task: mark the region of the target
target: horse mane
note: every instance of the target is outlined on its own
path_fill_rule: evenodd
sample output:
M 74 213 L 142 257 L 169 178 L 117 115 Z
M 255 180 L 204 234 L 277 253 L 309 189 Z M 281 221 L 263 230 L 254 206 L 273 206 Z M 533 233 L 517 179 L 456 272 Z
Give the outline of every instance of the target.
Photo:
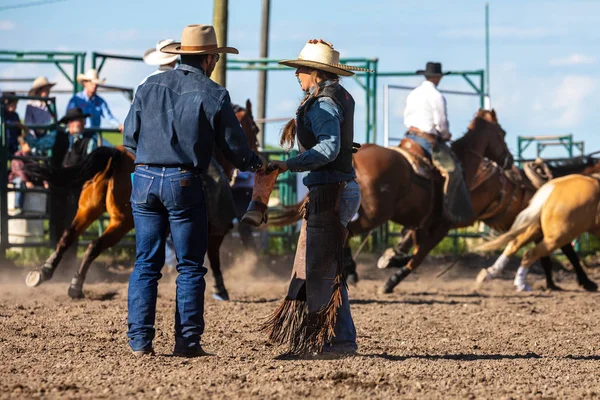
M 563 160 L 549 160 L 545 161 L 551 170 L 554 177 L 559 177 L 564 176 L 575 173 L 579 173 L 583 168 L 593 166 L 599 161 L 589 156 L 581 156 L 575 158 Z

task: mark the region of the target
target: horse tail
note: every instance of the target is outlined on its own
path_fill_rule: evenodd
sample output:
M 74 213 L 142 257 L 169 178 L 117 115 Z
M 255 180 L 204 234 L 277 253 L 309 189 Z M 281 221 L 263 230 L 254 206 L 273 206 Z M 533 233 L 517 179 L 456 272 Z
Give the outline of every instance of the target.
M 273 216 L 269 212 L 268 221 L 268 225 L 275 227 L 281 227 L 293 224 L 301 220 L 303 217 L 301 210 L 306 200 L 307 199 L 303 199 L 300 203 L 292 205 L 283 206 L 283 210 L 275 212 Z
M 540 224 L 540 218 L 543 208 L 554 188 L 554 184 L 550 182 L 541 187 L 532 198 L 528 207 L 519 213 L 509 231 L 476 248 L 477 251 L 490 251 L 495 250 L 506 245 L 517 236 L 522 233 L 531 226 L 535 224 Z
M 118 149 L 109 147 L 99 147 L 78 163 L 67 167 L 56 167 L 35 163 L 25 163 L 23 167 L 25 174 L 32 179 L 37 179 L 46 181 L 56 187 L 73 188 L 78 187 L 82 187 L 84 183 L 92 178 L 97 174 L 105 171 L 105 175 L 108 179 L 119 166 L 122 154 Z M 110 163 L 109 172 L 105 170 Z

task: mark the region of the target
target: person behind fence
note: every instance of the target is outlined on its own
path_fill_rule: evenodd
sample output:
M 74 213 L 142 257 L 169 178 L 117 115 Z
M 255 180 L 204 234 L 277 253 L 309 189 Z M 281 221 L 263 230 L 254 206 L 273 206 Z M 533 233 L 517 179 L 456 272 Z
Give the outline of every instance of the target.
M 19 139 L 22 135 L 22 132 L 27 129 L 21 124 L 20 117 L 16 111 L 18 100 L 10 97 L 16 96 L 16 92 L 4 92 L 3 99 L 2 97 L 3 116 L 6 126 L 6 144 L 9 156 L 14 155 L 19 149 Z
M 343 248 L 348 236 L 347 224 L 359 209 L 361 195 L 352 163 L 354 128 L 354 114 L 355 102 L 349 92 L 340 85 L 340 76 L 353 76 L 355 71 L 364 69 L 339 64 L 339 54 L 330 43 L 320 40 L 309 40 L 296 60 L 284 60 L 279 63 L 296 68 L 295 74 L 305 95 L 297 111 L 295 120 L 291 120 L 284 128 L 281 139 L 281 145 L 291 148 L 297 140 L 300 154 L 285 161 L 271 161 L 269 168 L 276 167 L 281 171 L 304 172 L 303 183 L 309 188 L 308 199 L 304 206 L 304 218 L 298 243 L 290 285 L 284 302 L 263 326 L 272 342 L 288 346 L 287 354 L 295 355 L 329 353 L 328 355 L 351 355 L 357 351 L 356 332 L 350 310 L 347 288 L 342 275 Z
M 168 71 L 173 70 L 177 64 L 179 58 L 179 54 L 169 54 L 161 52 L 160 49 L 175 42 L 173 39 L 164 39 L 157 42 L 156 47 L 146 50 L 142 58 L 147 65 L 158 66 L 158 69 L 151 73 L 148 77 L 144 78 L 140 84 L 141 86 L 149 77 Z M 165 264 L 168 272 L 173 271 L 177 265 L 177 261 L 174 244 L 170 232 L 165 243 Z
M 56 140 L 56 131 L 44 129 L 30 129 L 26 137 L 32 155 L 39 156 L 47 156 L 54 145 Z M 35 125 L 47 125 L 54 122 L 52 113 L 50 112 L 48 102 L 41 99 L 32 99 L 27 102 L 24 122 L 26 126 Z M 49 98 L 51 88 L 57 83 L 49 82 L 45 75 L 35 79 L 27 95 L 34 97 Z
M 159 67 L 148 76 L 156 75 L 166 71 L 174 70 L 180 55 L 176 54 L 169 54 L 161 52 L 160 49 L 175 42 L 173 39 L 163 39 L 158 42 L 154 48 L 147 49 L 142 58 L 145 64 Z M 144 83 L 148 77 L 146 77 L 140 84 L 140 85 Z
M 98 147 L 98 141 L 97 134 L 85 129 L 86 118 L 90 115 L 83 112 L 81 108 L 77 107 L 68 110 L 65 115 L 58 123 L 61 125 L 66 124 L 66 131 L 68 134 L 68 149 L 61 164 L 65 167 L 71 166 L 77 164 Z M 62 207 L 57 207 L 52 210 L 58 214 L 54 220 L 57 225 L 57 232 L 61 233 L 70 226 L 77 212 L 80 193 L 81 189 L 66 188 L 62 189 L 53 188 L 53 194 L 56 198 L 57 204 L 62 204 Z M 77 240 L 69 248 L 63 257 L 64 263 L 75 263 L 78 245 Z
M 99 128 L 101 125 L 101 119 L 104 118 L 112 128 L 116 128 L 122 132 L 124 127 L 113 115 L 106 101 L 97 94 L 98 85 L 104 84 L 106 80 L 100 79 L 97 69 L 90 69 L 84 74 L 77 75 L 77 82 L 82 84 L 84 88 L 82 91 L 74 95 L 70 100 L 67 106 L 67 110 L 78 107 L 85 113 L 89 115 L 85 124 L 85 128 Z
M 26 157 L 31 156 L 31 149 L 26 141 L 21 137 L 19 138 L 20 150 L 13 155 L 18 158 L 12 158 L 10 165 L 10 172 L 8 180 L 13 183 L 15 189 L 19 189 L 26 188 L 30 189 L 42 185 L 46 188 L 48 188 L 48 183 L 44 181 L 36 181 L 31 179 L 24 170 L 23 166 L 27 161 Z M 10 210 L 12 215 L 16 216 L 22 214 L 24 206 L 26 193 L 19 190 L 16 190 L 14 198 L 15 200 L 14 209 Z M 34 162 L 30 160 L 29 162 Z
M 404 112 L 404 123 L 407 129 L 406 136 L 422 148 L 426 156 L 430 158 L 433 164 L 440 172 L 445 179 L 444 192 L 444 215 L 449 221 L 458 223 L 472 220 L 474 215 L 470 199 L 469 191 L 465 184 L 461 166 L 446 142 L 451 139 L 447 114 L 446 99 L 437 87 L 444 75 L 449 74 L 442 72 L 442 63 L 432 62 L 427 62 L 425 70 L 417 70 L 417 74 L 424 75 L 425 81 L 408 95 Z
M 189 25 L 184 28 L 181 42 L 172 43 L 160 49 L 164 53 L 181 55 L 181 63 L 176 69 L 151 76 L 138 88 L 125 122 L 124 147 L 136 156 L 131 199 L 135 228 L 137 252 L 134 270 L 130 277 L 128 293 L 128 334 L 130 347 L 135 355 L 152 355 L 158 283 L 165 260 L 166 231 L 170 228 L 178 259 L 177 269 L 174 355 L 186 357 L 205 356 L 200 341 L 204 330 L 204 298 L 206 269 L 203 265 L 208 241 L 207 212 L 201 174 L 207 171 L 215 145 L 221 149 L 228 161 L 241 170 L 260 170 L 266 168 L 266 161 L 250 150 L 245 136 L 233 110 L 228 91 L 209 79 L 222 53 L 239 53 L 235 48 L 218 46 L 214 29 L 211 25 Z

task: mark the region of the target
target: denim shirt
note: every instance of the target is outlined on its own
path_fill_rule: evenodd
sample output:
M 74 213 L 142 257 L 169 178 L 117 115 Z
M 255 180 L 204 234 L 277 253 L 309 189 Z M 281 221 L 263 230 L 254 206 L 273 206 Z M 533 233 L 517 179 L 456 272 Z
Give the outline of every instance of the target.
M 67 106 L 67 110 L 78 107 L 85 113 L 91 115 L 86 120 L 85 128 L 99 128 L 101 125 L 101 117 L 105 118 L 113 128 L 119 127 L 119 122 L 113 115 L 104 99 L 97 95 L 95 95 L 90 98 L 85 90 L 83 90 L 72 97 Z
M 314 103 L 306 113 L 304 117 L 306 126 L 310 128 L 316 136 L 318 142 L 315 146 L 293 158 L 288 159 L 286 163 L 289 169 L 294 172 L 303 172 L 303 182 L 307 187 L 331 183 L 349 181 L 356 177 L 354 170 L 350 173 L 344 173 L 337 171 L 313 171 L 335 160 L 340 151 L 341 140 L 340 135 L 340 125 L 343 119 L 343 112 L 333 99 L 326 97 L 321 97 Z
M 249 147 L 244 133 L 232 107 L 228 91 L 208 78 L 202 70 L 182 63 L 177 69 L 150 76 L 137 90 L 124 125 L 124 147 L 136 156 L 135 163 L 162 166 L 184 166 L 207 171 L 215 145 L 221 149 L 226 159 L 240 170 L 255 170 L 261 167 L 261 161 Z

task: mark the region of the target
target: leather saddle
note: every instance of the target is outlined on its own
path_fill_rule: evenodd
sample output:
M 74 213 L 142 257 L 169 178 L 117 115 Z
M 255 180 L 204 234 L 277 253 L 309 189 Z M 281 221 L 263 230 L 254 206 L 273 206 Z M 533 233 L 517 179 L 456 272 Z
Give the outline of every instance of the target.
M 408 138 L 403 138 L 399 146 L 388 147 L 398 152 L 408 161 L 416 175 L 417 175 L 426 179 L 434 179 L 434 168 L 432 164 L 421 147 L 414 141 Z
M 534 187 L 538 189 L 545 183 L 552 179 L 553 179 L 553 175 L 549 167 L 543 160 L 538 158 L 534 161 L 524 163 L 523 169 L 525 174 Z

